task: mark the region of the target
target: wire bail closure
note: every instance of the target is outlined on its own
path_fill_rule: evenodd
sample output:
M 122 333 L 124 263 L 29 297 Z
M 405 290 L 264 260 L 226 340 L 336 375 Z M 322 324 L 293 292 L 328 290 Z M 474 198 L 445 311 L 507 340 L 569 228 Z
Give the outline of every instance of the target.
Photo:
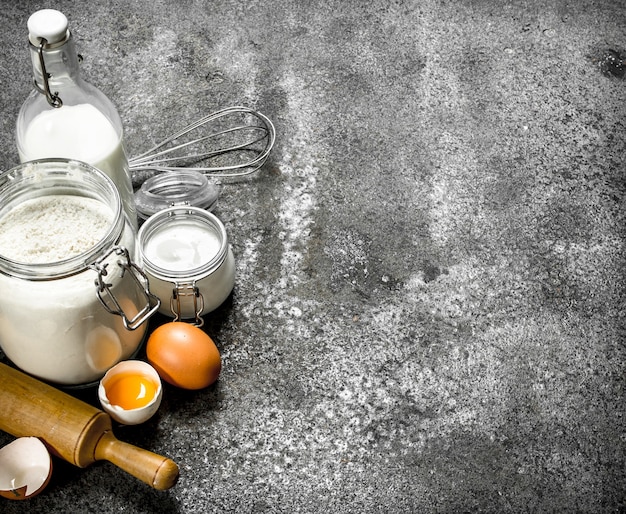
M 98 275 L 95 281 L 97 291 L 97 295 L 102 305 L 109 313 L 121 316 L 126 330 L 135 330 L 140 326 L 151 316 L 155 313 L 160 306 L 160 299 L 149 291 L 148 283 L 148 279 L 144 272 L 134 263 L 131 260 L 128 250 L 124 247 L 116 246 L 99 260 L 90 266 L 96 271 Z M 111 289 L 114 284 L 108 283 L 103 279 L 109 274 L 107 268 L 110 263 L 102 263 L 106 258 L 113 253 L 124 258 L 124 261 L 118 261 L 117 263 L 122 269 L 122 278 L 127 270 L 136 285 L 146 297 L 147 303 L 135 316 L 129 319 Z M 113 307 L 104 299 L 108 296 L 113 304 Z
M 52 93 L 49 83 L 49 79 L 51 75 L 47 73 L 43 52 L 43 49 L 47 42 L 46 38 L 41 38 L 41 41 L 37 49 L 44 85 L 43 89 L 38 85 L 36 79 L 34 81 L 36 89 L 40 92 L 45 95 L 48 102 L 53 108 L 58 108 L 62 107 L 63 103 L 57 92 Z
M 174 321 L 180 321 L 182 309 L 181 302 L 181 297 L 192 297 L 195 317 L 194 325 L 198 327 L 202 327 L 204 323 L 204 319 L 200 316 L 204 308 L 204 299 L 194 281 L 191 283 L 175 284 L 170 301 L 170 308 L 174 317 Z

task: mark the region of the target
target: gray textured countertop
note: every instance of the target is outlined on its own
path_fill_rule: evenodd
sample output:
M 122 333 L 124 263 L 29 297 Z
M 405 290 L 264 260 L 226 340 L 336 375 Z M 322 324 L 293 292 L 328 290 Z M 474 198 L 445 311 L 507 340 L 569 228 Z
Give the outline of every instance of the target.
M 118 438 L 175 459 L 182 472 L 177 486 L 165 492 L 154 491 L 105 461 L 80 470 L 57 459 L 49 488 L 27 503 L 1 501 L 1 512 L 274 512 L 278 513 L 429 512 L 617 512 L 626 509 L 625 409 L 625 225 L 626 85 L 621 58 L 626 55 L 626 4 L 622 1 L 443 1 L 358 2 L 113 0 L 85 2 L 58 1 L 54 6 L 68 15 L 81 55 L 83 77 L 101 88 L 115 102 L 125 125 L 127 151 L 133 156 L 176 127 L 223 106 L 242 104 L 261 110 L 275 122 L 278 140 L 268 163 L 254 178 L 225 186 L 216 212 L 228 230 L 237 264 L 236 286 L 229 301 L 206 319 L 206 328 L 222 352 L 223 370 L 217 385 L 194 393 L 167 388 L 159 414 L 143 426 L 114 428 Z M 0 167 L 5 170 L 18 162 L 13 137 L 16 114 L 32 84 L 25 21 L 42 3 L 26 1 L 3 5 L 0 62 L 1 71 Z M 1 445 L 13 439 L 2 432 Z

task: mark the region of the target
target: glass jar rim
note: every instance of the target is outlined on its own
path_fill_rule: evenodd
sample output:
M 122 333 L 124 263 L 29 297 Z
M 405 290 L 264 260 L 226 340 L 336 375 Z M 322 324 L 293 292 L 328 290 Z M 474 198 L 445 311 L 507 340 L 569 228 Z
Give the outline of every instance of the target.
M 52 196 L 62 191 L 67 194 L 95 199 L 104 203 L 112 210 L 112 218 L 105 233 L 97 243 L 87 250 L 78 254 L 58 261 L 39 263 L 27 263 L 11 259 L 0 253 L 0 272 L 14 277 L 32 280 L 47 280 L 67 277 L 82 272 L 95 262 L 103 252 L 120 241 L 125 223 L 120 195 L 112 179 L 98 169 L 82 161 L 60 158 L 46 158 L 26 162 L 0 173 L 0 217 L 25 199 Z
M 217 184 L 210 182 L 205 174 L 192 170 L 173 170 L 159 173 L 145 180 L 135 195 L 135 201 L 138 215 L 144 220 L 162 210 L 172 206 L 189 206 L 198 207 L 208 211 L 212 210 L 218 200 L 219 188 Z
M 173 206 L 157 212 L 148 218 L 140 228 L 138 234 L 138 244 L 141 261 L 145 271 L 161 279 L 171 281 L 186 279 L 208 275 L 217 269 L 226 259 L 229 246 L 227 232 L 221 220 L 214 214 L 201 208 L 192 206 Z M 220 246 L 216 253 L 205 263 L 199 266 L 183 270 L 174 270 L 165 268 L 155 263 L 146 253 L 146 246 L 151 237 L 166 224 L 189 219 L 202 223 L 217 236 Z

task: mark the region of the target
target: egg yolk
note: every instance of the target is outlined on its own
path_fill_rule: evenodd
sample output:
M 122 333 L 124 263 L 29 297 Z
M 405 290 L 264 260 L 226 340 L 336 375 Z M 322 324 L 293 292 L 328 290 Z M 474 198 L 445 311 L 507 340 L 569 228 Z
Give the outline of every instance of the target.
M 153 380 L 146 376 L 134 373 L 124 373 L 112 379 L 106 387 L 106 395 L 110 403 L 127 410 L 143 407 L 150 403 L 157 393 L 157 385 Z

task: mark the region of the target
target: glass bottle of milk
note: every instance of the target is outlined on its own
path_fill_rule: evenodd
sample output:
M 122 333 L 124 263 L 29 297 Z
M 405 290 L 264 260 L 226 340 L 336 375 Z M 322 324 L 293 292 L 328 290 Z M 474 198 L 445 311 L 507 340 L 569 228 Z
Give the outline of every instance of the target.
M 123 206 L 131 224 L 137 228 L 137 218 L 129 166 L 123 143 L 123 129 L 120 117 L 112 102 L 98 89 L 81 78 L 78 65 L 79 61 L 66 16 L 57 10 L 43 9 L 32 14 L 28 21 L 30 55 L 32 62 L 35 87 L 23 104 L 18 116 L 16 130 L 16 142 L 21 162 L 47 158 L 63 158 L 83 161 L 101 170 L 111 178 L 119 190 Z

